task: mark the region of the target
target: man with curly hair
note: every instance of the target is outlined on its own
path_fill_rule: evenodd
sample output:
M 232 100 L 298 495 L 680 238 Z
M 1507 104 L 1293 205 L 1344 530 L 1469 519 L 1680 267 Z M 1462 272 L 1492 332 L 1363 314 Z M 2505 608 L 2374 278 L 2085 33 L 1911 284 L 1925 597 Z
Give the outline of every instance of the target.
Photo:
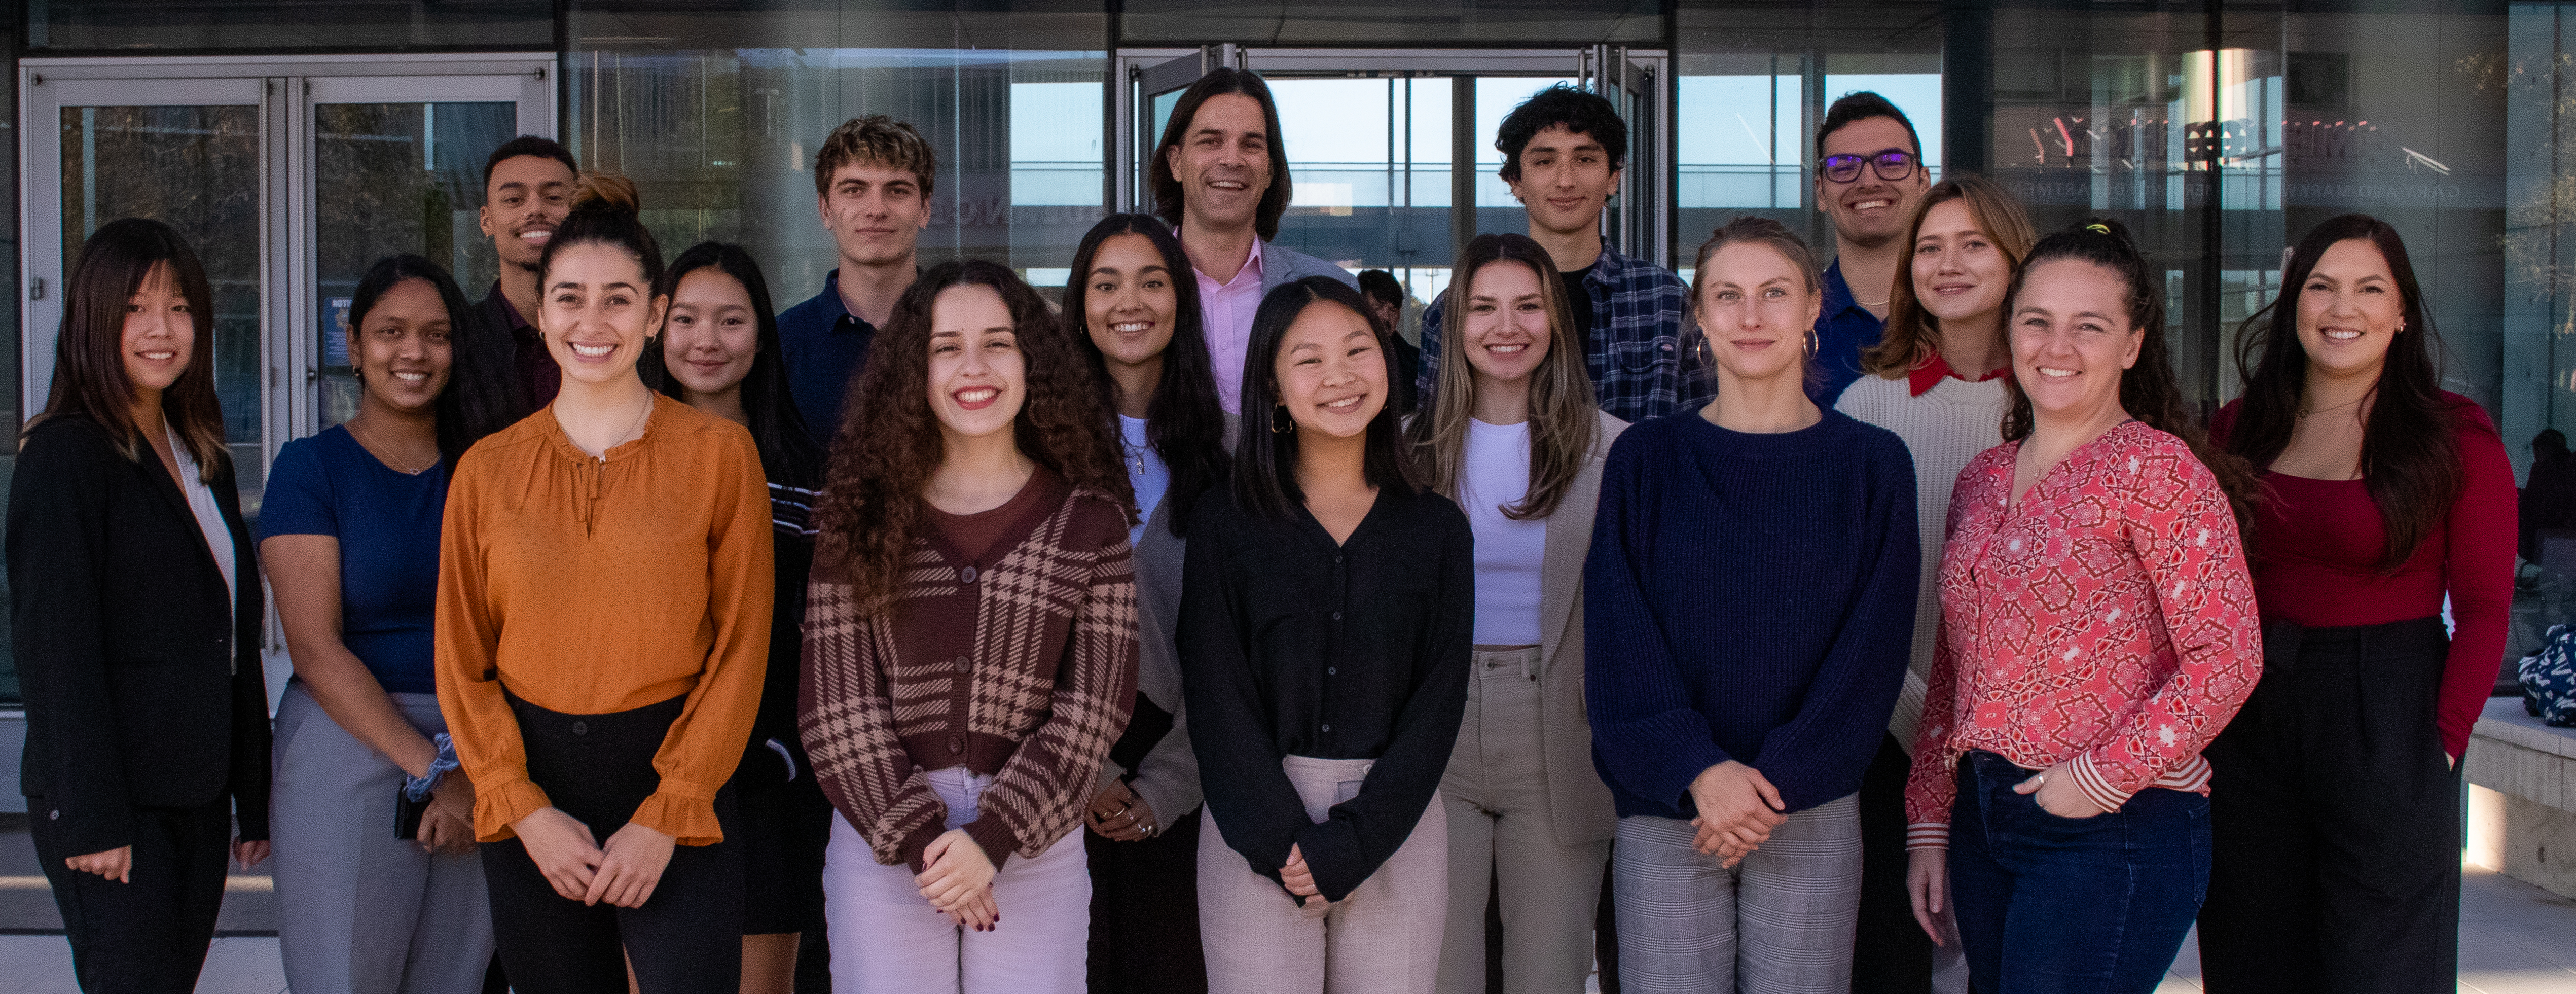
M 1711 394 L 1699 357 L 1685 342 L 1682 325 L 1688 291 L 1672 271 L 1607 249 L 1601 235 L 1601 215 L 1622 181 L 1628 130 L 1612 104 L 1602 96 L 1562 84 L 1544 89 L 1514 109 L 1500 125 L 1495 144 L 1506 158 L 1499 174 L 1528 213 L 1528 235 L 1549 251 L 1557 269 L 1601 410 L 1629 422 L 1695 408 Z M 1438 379 L 1444 306 L 1436 299 L 1423 316 L 1417 388 L 1419 403 L 1428 405 Z

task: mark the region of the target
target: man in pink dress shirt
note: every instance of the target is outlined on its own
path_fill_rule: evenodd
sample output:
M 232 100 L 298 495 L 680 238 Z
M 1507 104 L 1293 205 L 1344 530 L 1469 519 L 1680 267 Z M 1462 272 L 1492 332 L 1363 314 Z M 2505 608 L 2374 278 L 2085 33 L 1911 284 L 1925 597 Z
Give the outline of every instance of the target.
M 1270 242 L 1291 199 L 1291 180 L 1274 101 L 1262 77 L 1244 70 L 1221 67 L 1198 79 L 1178 100 L 1148 170 L 1158 215 L 1172 225 L 1194 268 L 1220 404 L 1230 413 L 1239 413 L 1243 367 L 1254 315 L 1268 290 L 1310 276 L 1329 275 L 1357 289 L 1356 278 L 1345 268 Z

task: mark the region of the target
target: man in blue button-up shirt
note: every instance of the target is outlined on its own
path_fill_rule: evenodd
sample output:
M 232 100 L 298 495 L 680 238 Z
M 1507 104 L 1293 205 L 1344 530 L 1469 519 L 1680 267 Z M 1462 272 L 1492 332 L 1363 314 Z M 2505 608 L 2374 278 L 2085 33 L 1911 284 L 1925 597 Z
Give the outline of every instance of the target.
M 1810 393 L 1820 407 L 1831 408 L 1842 390 L 1861 375 L 1860 352 L 1879 343 L 1895 279 L 1907 277 L 1908 246 L 1904 242 L 1913 214 L 1930 184 L 1916 131 L 1903 112 L 1877 93 L 1857 90 L 1833 102 L 1818 132 L 1815 200 L 1835 227 L 1836 259 L 1823 276 L 1825 296 L 1816 326 L 1817 348 Z
M 796 409 L 814 439 L 827 448 L 838 432 L 842 402 L 859 371 L 877 326 L 888 318 L 895 303 L 917 278 L 916 245 L 920 232 L 929 225 L 928 203 L 937 166 L 933 150 L 911 126 L 881 114 L 847 120 L 832 132 L 817 153 L 815 167 L 820 218 L 837 245 L 838 265 L 819 294 L 777 315 L 785 368 Z

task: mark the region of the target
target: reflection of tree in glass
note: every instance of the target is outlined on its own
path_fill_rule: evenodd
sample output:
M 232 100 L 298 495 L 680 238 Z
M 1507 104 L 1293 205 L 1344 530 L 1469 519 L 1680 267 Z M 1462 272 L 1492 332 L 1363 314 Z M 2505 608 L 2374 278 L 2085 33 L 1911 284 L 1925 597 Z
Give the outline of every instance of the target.
M 477 230 L 477 209 L 482 203 L 482 167 L 489 152 L 514 135 L 515 106 L 497 103 L 408 103 L 326 104 L 314 106 L 315 313 L 324 319 L 312 332 L 324 337 L 316 352 L 329 356 L 331 300 L 351 297 L 364 270 L 385 256 L 414 252 L 450 269 L 473 299 L 494 279 L 497 263 L 490 241 Z M 359 386 L 347 365 L 325 365 L 320 371 L 323 423 L 339 423 L 353 412 Z
M 64 273 L 73 270 L 82 242 L 101 225 L 125 217 L 155 218 L 175 227 L 200 256 L 214 293 L 213 348 L 217 390 L 225 415 L 227 440 L 238 447 L 261 441 L 260 342 L 259 108 L 251 106 L 157 106 L 149 107 L 67 107 L 62 110 Z M 258 460 L 254 457 L 242 475 L 246 495 L 256 494 Z
M 2576 267 L 2560 257 L 2559 244 L 2563 236 L 2576 245 L 2576 169 L 2558 168 L 2507 203 L 2505 233 L 2501 238 L 2508 285 L 2518 284 L 2544 299 L 2557 299 L 2576 274 Z M 2519 155 L 2541 157 L 2552 163 L 2576 161 L 2576 130 L 2561 126 L 2561 121 L 2576 121 L 2576 89 L 2559 85 L 2561 76 L 2576 71 L 2576 55 L 2561 53 L 2544 58 L 2519 58 L 2491 51 L 2459 59 L 2458 70 L 2472 78 L 2480 92 L 2503 91 L 2509 101 L 2528 108 L 2533 100 L 2544 106 L 2553 148 L 2514 151 Z M 2554 306 L 2551 334 L 2576 334 L 2576 308 Z

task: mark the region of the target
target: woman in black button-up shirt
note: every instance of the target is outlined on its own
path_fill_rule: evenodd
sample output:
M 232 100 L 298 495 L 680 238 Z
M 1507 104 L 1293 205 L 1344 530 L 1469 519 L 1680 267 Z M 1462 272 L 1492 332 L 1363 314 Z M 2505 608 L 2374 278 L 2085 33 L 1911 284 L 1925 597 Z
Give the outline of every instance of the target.
M 1251 331 L 1231 500 L 1214 493 L 1193 512 L 1178 643 L 1209 819 L 1200 847 L 1199 896 L 1212 991 L 1219 993 L 1351 989 L 1401 978 L 1402 989 L 1428 992 L 1436 972 L 1446 900 L 1445 817 L 1433 801 L 1462 717 L 1473 610 L 1472 538 L 1467 519 L 1452 501 L 1420 489 L 1399 452 L 1395 415 L 1388 408 L 1388 344 L 1356 293 L 1330 279 L 1311 278 L 1277 288 L 1263 300 Z

